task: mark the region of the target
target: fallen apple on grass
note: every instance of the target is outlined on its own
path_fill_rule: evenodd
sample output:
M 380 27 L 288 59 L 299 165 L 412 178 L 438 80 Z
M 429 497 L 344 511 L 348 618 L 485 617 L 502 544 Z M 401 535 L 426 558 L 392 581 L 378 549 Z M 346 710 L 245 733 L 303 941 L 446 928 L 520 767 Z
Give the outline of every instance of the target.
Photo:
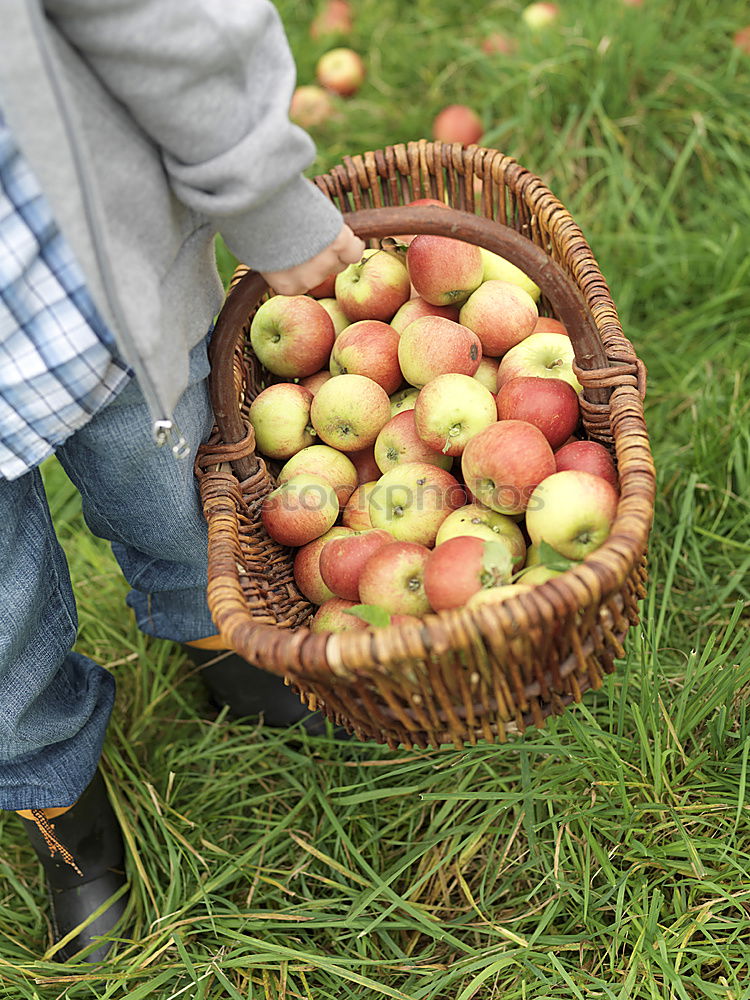
M 322 55 L 317 63 L 315 73 L 318 83 L 327 90 L 331 91 L 343 97 L 349 97 L 356 93 L 364 81 L 366 74 L 365 65 L 360 55 L 352 49 L 344 47 L 339 47 L 330 50 Z
M 424 589 L 431 607 L 436 611 L 463 607 L 472 595 L 483 589 L 508 584 L 512 573 L 511 556 L 508 547 L 499 541 L 489 541 L 472 536 L 456 536 L 438 545 L 430 554 L 424 569 Z
M 332 447 L 345 452 L 359 451 L 373 444 L 379 432 L 390 418 L 390 401 L 386 392 L 378 383 L 362 375 L 354 374 L 336 375 L 323 384 L 313 398 L 311 409 L 312 424 L 321 440 Z
M 460 456 L 470 439 L 496 421 L 497 415 L 495 400 L 491 392 L 473 377 L 452 372 L 440 375 L 430 381 L 420 390 L 414 410 L 415 430 L 421 440 L 435 452 L 448 456 Z
M 580 560 L 601 546 L 609 535 L 617 510 L 618 494 L 612 485 L 600 476 L 576 469 L 553 473 L 538 484 L 531 497 L 526 514 L 526 527 L 532 542 L 537 544 L 544 541 L 558 553 L 569 559 Z
M 542 30 L 549 27 L 558 20 L 560 11 L 557 4 L 549 2 L 534 2 L 525 7 L 521 14 L 522 19 L 529 28 L 535 31 Z
M 332 117 L 335 111 L 335 106 L 331 97 L 325 90 L 318 86 L 312 85 L 304 85 L 296 88 L 291 99 L 289 115 L 291 121 L 303 128 L 308 129 L 322 124 Z
M 373 554 L 364 565 L 359 580 L 359 595 L 362 603 L 378 605 L 391 614 L 402 614 L 419 616 L 429 612 L 430 606 L 424 591 L 424 569 L 431 550 L 422 544 L 402 541 L 392 541 Z
M 315 443 L 316 437 L 311 422 L 311 407 L 314 394 L 306 387 L 292 383 L 275 383 L 261 391 L 252 403 L 248 413 L 249 420 L 254 432 L 257 450 L 269 458 L 285 460 Z
M 448 143 L 460 143 L 464 145 L 472 145 L 478 143 L 484 134 L 484 128 L 481 118 L 475 110 L 465 105 L 453 104 L 442 109 L 433 120 L 432 133 L 435 140 Z
M 352 29 L 352 12 L 348 0 L 327 0 L 311 23 L 310 28 L 310 36 L 314 41 L 333 35 L 348 35 Z
M 337 275 L 335 285 L 335 296 L 342 310 L 352 323 L 361 320 L 379 320 L 388 323 L 401 306 L 409 300 L 411 293 L 411 282 L 406 268 L 397 257 L 383 250 L 371 249 L 364 251 L 360 261 L 349 265 Z
M 578 395 L 570 384 L 560 379 L 528 377 L 515 377 L 505 382 L 496 397 L 497 415 L 499 420 L 515 419 L 529 422 L 540 429 L 554 451 L 569 439 L 579 422 L 580 412 Z
M 332 319 L 318 301 L 306 295 L 275 295 L 260 305 L 251 321 L 250 338 L 252 348 L 259 360 L 270 372 L 287 378 L 304 377 L 326 367 L 335 338 Z

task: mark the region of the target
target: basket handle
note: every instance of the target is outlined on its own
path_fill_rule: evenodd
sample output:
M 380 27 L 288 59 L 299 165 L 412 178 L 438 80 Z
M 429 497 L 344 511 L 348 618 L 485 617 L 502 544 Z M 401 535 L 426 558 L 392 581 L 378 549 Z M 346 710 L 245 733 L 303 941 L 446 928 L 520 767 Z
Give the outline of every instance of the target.
M 569 332 L 577 363 L 584 371 L 610 366 L 597 327 L 579 288 L 560 266 L 539 247 L 513 229 L 488 218 L 453 209 L 428 206 L 399 206 L 362 210 L 345 214 L 344 220 L 356 234 L 364 239 L 378 239 L 402 232 L 437 235 L 470 242 L 502 256 L 523 270 L 539 287 Z M 268 286 L 260 273 L 249 271 L 237 283 L 228 296 L 217 320 L 210 346 L 211 372 L 209 383 L 215 418 L 224 443 L 233 444 L 246 437 L 247 429 L 241 415 L 233 375 L 233 357 L 243 326 Z M 257 471 L 257 459 L 252 455 L 231 463 L 242 481 Z M 591 403 L 607 403 L 611 389 L 592 386 L 583 391 Z

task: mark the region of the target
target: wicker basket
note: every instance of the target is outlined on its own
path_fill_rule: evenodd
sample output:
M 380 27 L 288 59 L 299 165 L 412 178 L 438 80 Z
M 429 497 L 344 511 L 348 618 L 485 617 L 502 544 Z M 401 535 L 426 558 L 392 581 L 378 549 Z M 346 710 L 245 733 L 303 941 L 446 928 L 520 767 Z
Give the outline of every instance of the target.
M 284 676 L 311 708 L 319 708 L 361 739 L 420 747 L 502 740 L 561 711 L 612 672 L 628 628 L 638 620 L 637 601 L 645 595 L 645 551 L 653 514 L 654 474 L 643 410 L 646 371 L 623 333 L 609 291 L 585 238 L 567 211 L 538 178 L 496 150 L 421 141 L 353 157 L 315 181 L 362 237 L 373 241 L 398 232 L 433 233 L 467 240 L 503 255 L 525 270 L 542 289 L 541 308 L 565 322 L 576 350 L 576 373 L 585 390 L 581 403 L 586 434 L 613 450 L 618 466 L 622 494 L 609 540 L 573 570 L 497 605 L 428 615 L 422 623 L 328 635 L 314 634 L 305 626 L 313 609 L 294 586 L 291 552 L 267 538 L 259 517 L 259 506 L 274 484 L 272 472 L 254 453 L 254 438 L 246 410 L 259 391 L 275 379 L 260 366 L 249 345 L 249 319 L 268 290 L 260 276 L 241 268 L 216 325 L 211 350 L 211 386 L 217 429 L 195 464 L 209 530 L 209 604 L 219 631 L 231 647 L 255 665 Z M 434 207 L 407 207 L 408 201 L 424 197 L 444 198 L 456 212 Z

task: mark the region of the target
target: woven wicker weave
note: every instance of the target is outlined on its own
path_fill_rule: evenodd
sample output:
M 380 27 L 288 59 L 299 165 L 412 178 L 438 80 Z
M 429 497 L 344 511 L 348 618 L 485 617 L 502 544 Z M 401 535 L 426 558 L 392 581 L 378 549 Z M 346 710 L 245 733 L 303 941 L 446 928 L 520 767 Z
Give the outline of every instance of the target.
M 399 232 L 428 232 L 464 239 L 501 254 L 523 268 L 542 288 L 541 309 L 567 323 L 576 353 L 576 374 L 584 387 L 583 420 L 588 436 L 609 446 L 617 460 L 621 489 L 616 519 L 607 542 L 576 568 L 499 604 L 426 616 L 423 623 L 329 635 L 313 634 L 305 625 L 314 610 L 295 588 L 291 552 L 267 538 L 259 518 L 261 501 L 274 485 L 271 471 L 256 454 L 246 410 L 259 391 L 274 380 L 251 353 L 248 332 L 253 312 L 268 290 L 259 275 L 240 268 L 213 336 L 211 391 L 218 428 L 195 464 L 209 530 L 209 602 L 216 624 L 228 644 L 252 663 L 288 678 L 311 708 L 318 707 L 362 739 L 420 747 L 502 740 L 559 712 L 612 671 L 628 628 L 638 621 L 637 601 L 645 595 L 645 552 L 653 514 L 654 474 L 643 410 L 646 371 L 623 333 L 612 298 L 585 238 L 565 208 L 540 181 L 512 159 L 494 150 L 422 141 L 353 157 L 315 181 L 361 236 L 372 241 Z M 457 211 L 405 205 L 424 196 L 443 199 Z

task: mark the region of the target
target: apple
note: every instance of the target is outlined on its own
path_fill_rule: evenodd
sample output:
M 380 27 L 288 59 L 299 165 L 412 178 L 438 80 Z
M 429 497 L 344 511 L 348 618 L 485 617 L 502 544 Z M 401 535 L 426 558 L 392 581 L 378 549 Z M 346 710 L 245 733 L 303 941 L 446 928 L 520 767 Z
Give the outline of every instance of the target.
M 366 249 L 360 261 L 349 265 L 337 275 L 335 287 L 337 300 L 342 310 L 352 323 L 361 320 L 377 320 L 388 322 L 402 305 L 409 300 L 411 289 L 409 275 L 405 266 L 397 257 L 383 250 Z
M 423 234 L 415 237 L 408 247 L 406 258 L 406 265 L 411 281 L 419 296 L 434 305 L 454 305 L 463 303 L 482 282 L 483 265 L 479 247 L 467 242 L 446 237 Z
M 315 71 L 317 82 L 326 89 L 344 97 L 352 96 L 361 86 L 364 81 L 366 73 L 364 63 L 360 55 L 350 48 L 341 47 L 330 50 L 320 57 L 317 63 Z
M 523 376 L 531 376 L 562 379 L 572 385 L 576 392 L 582 392 L 582 387 L 573 371 L 572 365 L 575 357 L 573 347 L 568 336 L 558 333 L 533 333 L 508 351 L 501 360 L 498 370 L 498 390 L 512 378 Z
M 291 121 L 303 128 L 308 129 L 322 124 L 332 117 L 335 107 L 330 95 L 320 87 L 313 85 L 304 85 L 296 88 L 291 99 L 289 115 Z
M 521 288 L 508 282 L 493 279 L 485 281 L 469 297 L 460 310 L 459 322 L 475 332 L 481 341 L 483 353 L 493 357 L 500 357 L 531 334 L 538 315 L 537 308 L 531 296 Z
M 390 395 L 391 407 L 391 416 L 394 417 L 399 413 L 408 410 L 414 409 L 415 404 L 420 390 L 414 387 L 408 387 Z
M 281 485 L 293 476 L 301 474 L 306 474 L 322 478 L 331 485 L 336 493 L 340 506 L 344 506 L 357 486 L 357 471 L 354 465 L 346 455 L 326 445 L 315 444 L 304 448 L 289 459 L 279 472 L 276 485 Z
M 483 267 L 483 281 L 492 280 L 500 280 L 516 285 L 526 291 L 536 303 L 540 296 L 540 289 L 525 272 L 500 255 L 480 247 Z
M 750 54 L 750 24 L 738 30 L 733 37 L 733 45 L 745 54 Z
M 570 438 L 578 423 L 580 414 L 578 395 L 570 384 L 559 379 L 550 379 L 529 376 L 513 378 L 503 384 L 496 397 L 498 420 L 514 419 L 527 421 L 540 429 L 554 451 Z
M 534 491 L 540 482 L 555 472 L 555 461 L 551 447 L 540 430 L 531 424 L 521 420 L 503 420 L 492 424 L 469 441 L 462 455 L 462 472 L 467 486 L 480 503 L 501 513 L 518 514 L 525 510 Z
M 439 306 L 428 302 L 424 299 L 418 296 L 409 300 L 400 307 L 392 319 L 390 325 L 400 334 L 413 320 L 430 315 L 443 317 L 457 322 L 459 315 L 459 307 L 454 305 Z
M 421 389 L 414 410 L 414 418 L 417 433 L 427 446 L 447 456 L 459 456 L 472 437 L 497 420 L 495 400 L 491 392 L 473 377 L 457 373 L 446 373 L 431 380 Z
M 587 440 L 569 442 L 565 444 L 555 452 L 556 468 L 558 472 L 575 469 L 601 476 L 615 488 L 619 489 L 618 475 L 612 455 L 604 446 L 596 442 Z
M 389 394 L 395 392 L 402 383 L 403 379 L 398 359 L 399 335 L 389 324 L 378 320 L 360 320 L 344 329 L 334 343 L 330 358 L 330 369 L 333 375 L 338 375 L 350 373 L 364 375 L 376 382 Z
M 532 543 L 540 543 L 543 539 L 557 552 L 570 559 L 579 560 L 602 545 L 608 536 L 617 510 L 618 494 L 612 485 L 600 476 L 576 469 L 553 473 L 537 486 L 530 499 L 526 514 L 526 526 Z
M 449 208 L 445 201 L 441 201 L 437 199 L 429 197 L 415 199 L 406 203 L 410 206 L 431 206 L 443 208 Z M 399 243 L 407 245 L 415 238 L 415 234 L 398 234 L 392 238 Z
M 499 365 L 499 359 L 488 357 L 483 355 L 479 366 L 473 377 L 492 393 L 493 397 L 497 391 L 497 373 Z
M 304 295 L 289 296 L 275 295 L 260 305 L 251 321 L 250 336 L 252 348 L 261 363 L 272 373 L 288 378 L 302 377 L 313 374 L 326 365 L 334 342 L 333 322 L 327 312 L 316 300 Z
M 522 11 L 521 16 L 526 25 L 534 31 L 544 29 L 552 25 L 559 18 L 559 8 L 556 3 L 542 2 L 534 2 L 529 5 Z
M 319 304 L 324 308 L 332 320 L 334 329 L 334 337 L 338 338 L 339 334 L 350 324 L 350 320 L 342 310 L 338 302 L 335 298 L 324 298 L 318 299 Z
M 307 389 L 314 396 L 322 385 L 332 377 L 331 371 L 327 369 L 323 369 L 318 372 L 300 379 L 299 385 Z
M 371 529 L 361 532 L 354 531 L 350 534 L 331 540 L 321 549 L 319 563 L 320 574 L 323 581 L 336 596 L 347 600 L 360 601 L 359 580 L 363 568 L 370 556 L 386 545 L 392 543 L 393 539 L 386 530 Z
M 392 614 L 400 613 L 417 616 L 429 613 L 430 607 L 425 594 L 423 581 L 425 564 L 430 554 L 430 549 L 421 544 L 402 541 L 392 541 L 369 557 L 362 570 L 359 580 L 359 596 L 362 603 L 378 605 Z
M 311 422 L 322 442 L 341 451 L 348 452 L 358 451 L 373 444 L 379 432 L 390 418 L 390 401 L 386 392 L 377 382 L 358 374 L 345 374 L 335 376 L 323 384 L 313 398 L 311 408 Z
M 261 509 L 262 522 L 269 536 L 281 544 L 289 546 L 302 546 L 326 533 L 334 525 L 339 513 L 339 503 L 335 492 L 328 482 L 318 477 L 302 474 L 293 477 L 267 495 L 263 501 Z
M 476 111 L 466 105 L 454 104 L 442 109 L 433 120 L 432 133 L 435 140 L 448 143 L 460 143 L 464 145 L 473 145 L 480 141 L 484 133 L 483 123 Z
M 479 503 L 474 502 L 461 507 L 448 515 L 441 525 L 437 533 L 435 544 L 439 545 L 450 538 L 458 536 L 471 536 L 491 540 L 500 541 L 508 545 L 513 562 L 513 571 L 517 573 L 524 565 L 527 557 L 525 541 L 521 529 L 511 517 L 492 510 Z
M 475 333 L 462 325 L 441 317 L 425 316 L 410 323 L 402 332 L 398 347 L 398 357 L 401 370 L 406 381 L 419 389 L 441 374 L 459 373 L 471 376 L 476 373 L 482 358 L 481 342 Z
M 363 449 L 356 451 L 348 452 L 348 456 L 355 466 L 357 470 L 359 485 L 370 482 L 379 478 L 381 473 L 374 456 L 374 441 L 373 444 Z
M 516 40 L 500 32 L 493 32 L 482 40 L 480 47 L 483 52 L 488 55 L 500 54 L 503 55 L 511 55 L 517 51 L 518 45 Z
M 493 605 L 518 595 L 532 590 L 532 586 L 522 583 L 512 583 L 478 591 L 469 598 L 465 607 L 472 609 L 482 605 Z
M 310 623 L 310 630 L 314 633 L 339 633 L 348 631 L 368 629 L 368 624 L 361 619 L 354 615 L 347 613 L 348 609 L 354 608 L 358 602 L 333 598 L 323 603 L 318 609 Z
M 331 298 L 335 296 L 335 283 L 336 273 L 331 273 L 320 283 L 307 291 L 307 295 L 319 300 L 323 298 Z
M 348 0 L 328 0 L 311 23 L 309 32 L 312 39 L 317 40 L 330 35 L 348 35 L 352 29 L 352 12 Z
M 424 573 L 424 589 L 431 607 L 436 611 L 463 607 L 471 596 L 482 589 L 507 584 L 512 574 L 511 557 L 508 547 L 499 541 L 490 541 L 472 536 L 456 536 L 438 545 L 431 553 L 426 562 Z
M 255 434 L 256 448 L 267 457 L 277 459 L 287 459 L 315 442 L 315 434 L 311 425 L 311 406 L 314 394 L 304 386 L 284 382 L 271 385 L 261 391 L 251 404 L 248 415 Z
M 398 540 L 410 541 L 429 546 L 433 544 L 439 527 L 450 511 L 462 505 L 465 495 L 458 481 L 447 471 L 426 463 L 409 463 L 396 467 L 383 475 L 370 492 L 369 507 L 370 518 L 374 527 L 387 530 Z
M 522 582 L 530 587 L 538 585 L 560 576 L 561 576 L 563 571 L 554 570 L 543 564 L 537 564 L 522 572 L 519 578 L 519 586 Z
M 568 336 L 567 330 L 563 323 L 555 318 L 543 316 L 539 316 L 534 327 L 533 333 L 559 333 Z
M 352 529 L 344 526 L 334 526 L 323 535 L 298 549 L 294 559 L 293 570 L 295 581 L 299 590 L 307 600 L 314 604 L 320 605 L 334 596 L 322 579 L 319 566 L 320 552 L 327 541 L 353 533 Z
M 381 473 L 385 473 L 399 465 L 416 462 L 427 463 L 449 470 L 452 465 L 452 459 L 449 454 L 442 453 L 424 440 L 418 432 L 414 409 L 407 409 L 392 418 L 379 433 L 374 446 L 374 455 Z
M 369 530 L 373 527 L 369 513 L 369 501 L 372 490 L 376 484 L 377 480 L 361 483 L 352 494 L 342 512 L 342 521 L 343 525 L 357 531 Z

